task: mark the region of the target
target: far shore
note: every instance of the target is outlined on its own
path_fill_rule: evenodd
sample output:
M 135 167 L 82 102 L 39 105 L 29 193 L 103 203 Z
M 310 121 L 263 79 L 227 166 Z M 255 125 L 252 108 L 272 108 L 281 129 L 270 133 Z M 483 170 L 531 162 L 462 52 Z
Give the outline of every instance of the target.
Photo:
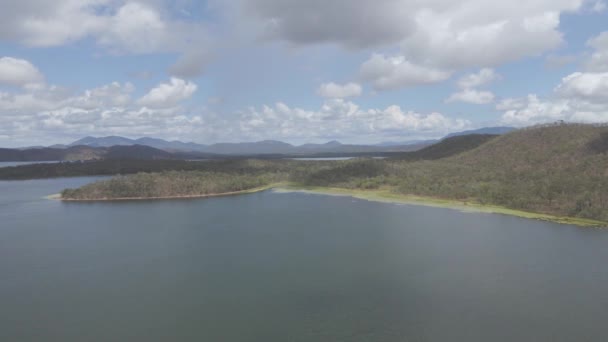
M 83 199 L 72 199 L 64 198 L 59 194 L 47 196 L 48 199 L 55 199 L 67 202 L 97 202 L 126 201 L 134 201 L 157 200 L 186 199 L 192 199 L 213 197 L 232 196 L 259 192 L 271 189 L 277 186 L 277 184 L 273 184 L 271 185 L 244 190 L 228 192 L 207 194 L 187 195 L 166 196 L 152 197 L 129 197 L 107 198 Z
M 471 212 L 501 214 L 556 223 L 574 225 L 582 227 L 607 228 L 608 222 L 572 217 L 568 217 L 517 210 L 499 206 L 482 204 L 470 201 L 454 200 L 412 195 L 398 194 L 385 190 L 369 190 L 305 186 L 289 183 L 276 183 L 265 186 L 246 190 L 208 194 L 153 197 L 132 197 L 85 199 L 65 199 L 59 194 L 47 196 L 48 199 L 54 199 L 69 202 L 95 202 L 160 200 L 183 199 L 191 199 L 230 196 L 254 193 L 269 190 L 280 192 L 298 192 L 316 194 L 340 196 L 346 196 L 365 200 L 379 202 L 427 206 L 452 209 Z
M 326 187 L 313 187 L 293 185 L 277 187 L 273 189 L 278 192 L 296 192 L 340 196 L 346 196 L 371 201 L 378 202 L 417 205 L 453 209 L 469 212 L 500 214 L 556 223 L 595 228 L 608 228 L 608 222 L 582 218 L 557 216 L 554 215 L 522 211 L 494 205 L 487 205 L 468 201 L 444 199 L 438 198 L 393 193 L 387 190 L 370 190 L 350 189 Z

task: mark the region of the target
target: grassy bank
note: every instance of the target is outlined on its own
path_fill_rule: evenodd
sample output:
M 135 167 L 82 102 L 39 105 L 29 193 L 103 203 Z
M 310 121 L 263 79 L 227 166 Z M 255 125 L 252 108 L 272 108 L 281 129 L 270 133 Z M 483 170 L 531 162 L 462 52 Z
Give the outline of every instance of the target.
M 378 202 L 418 205 L 453 209 L 472 212 L 485 213 L 502 214 L 524 218 L 585 227 L 602 228 L 608 227 L 608 222 L 582 218 L 559 216 L 516 210 L 494 205 L 486 205 L 474 202 L 454 200 L 412 195 L 397 194 L 385 189 L 375 190 L 368 190 L 350 189 L 327 187 L 305 186 L 291 184 L 274 187 L 275 191 L 296 192 L 302 192 L 316 194 L 347 196 L 355 198 Z

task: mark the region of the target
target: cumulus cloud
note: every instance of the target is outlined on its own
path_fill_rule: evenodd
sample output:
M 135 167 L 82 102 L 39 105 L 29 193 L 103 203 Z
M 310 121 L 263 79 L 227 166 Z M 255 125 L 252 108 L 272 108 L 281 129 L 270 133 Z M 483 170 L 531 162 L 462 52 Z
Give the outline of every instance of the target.
M 98 0 L 61 0 L 53 1 L 31 0 L 24 0 L 16 2 L 8 2 L 0 6 L 0 39 L 12 41 L 29 46 L 39 47 L 60 46 L 72 43 L 87 38 L 92 38 L 100 46 L 110 53 L 121 54 L 176 53 L 181 56 L 177 63 L 176 74 L 185 75 L 183 64 L 187 62 L 189 76 L 202 72 L 204 65 L 209 62 L 209 58 L 192 60 L 192 56 L 201 56 L 211 50 L 212 41 L 204 22 L 187 21 L 171 16 L 171 12 L 166 10 L 160 2 L 154 1 Z
M 575 72 L 563 78 L 561 82 L 555 90 L 561 97 L 575 99 L 580 99 L 592 102 L 604 102 L 608 103 L 608 72 L 600 73 L 589 73 Z
M 535 56 L 560 45 L 563 41 L 559 26 L 561 14 L 580 10 L 585 0 L 533 0 L 525 3 L 507 2 L 491 2 L 484 0 L 467 0 L 455 2 L 450 0 L 422 1 L 412 0 L 341 0 L 327 1 L 315 0 L 302 2 L 298 0 L 241 0 L 242 14 L 253 13 L 259 22 L 265 37 L 300 45 L 330 43 L 350 48 L 368 48 L 374 46 L 400 46 L 402 55 L 412 64 L 449 70 L 468 67 L 493 66 L 527 56 Z
M 535 95 L 529 95 L 524 98 L 506 99 L 497 105 L 497 109 L 503 111 L 502 121 L 507 124 L 522 126 L 539 123 L 552 122 L 559 120 L 578 122 L 608 122 L 608 73 L 589 73 L 575 72 L 563 78 L 550 98 L 542 99 Z
M 450 72 L 438 69 L 413 64 L 407 60 L 402 56 L 396 56 L 392 57 L 379 54 L 374 54 L 371 58 L 362 64 L 360 70 L 360 76 L 362 80 L 372 83 L 374 89 L 381 90 L 386 90 L 425 84 L 429 84 L 443 81 L 447 79 L 451 76 Z
M 594 49 L 594 51 L 590 57 L 585 63 L 586 70 L 598 72 L 599 71 L 608 71 L 608 31 L 604 31 L 597 36 L 590 39 L 586 44 Z
M 342 85 L 331 82 L 327 83 L 321 84 L 317 91 L 318 95 L 328 98 L 341 98 L 356 97 L 362 95 L 362 87 L 357 83 L 349 83 Z
M 168 83 L 162 83 L 152 89 L 145 95 L 138 100 L 138 104 L 153 108 L 164 108 L 176 106 L 180 102 L 191 97 L 197 89 L 197 85 L 192 82 L 186 81 L 178 78 L 172 77 Z
M 458 80 L 457 85 L 460 91 L 452 94 L 445 102 L 462 102 L 474 104 L 485 104 L 493 102 L 495 97 L 493 93 L 489 91 L 485 91 L 477 90 L 476 88 L 487 84 L 501 78 L 493 69 L 483 68 L 479 72 L 466 75 Z
M 171 138 L 183 137 L 193 137 L 199 134 L 211 137 L 222 130 L 215 131 L 212 125 L 207 125 L 200 112 L 190 112 L 178 107 L 150 107 L 139 104 L 130 98 L 135 88 L 131 83 L 114 82 L 76 93 L 55 85 L 43 85 L 36 87 L 25 87 L 13 92 L 0 92 L 0 136 L 12 137 L 2 145 L 20 146 L 30 144 L 66 142 L 86 135 L 98 135 L 155 136 Z M 181 95 L 168 96 L 165 103 L 173 101 L 189 91 L 184 90 Z M 183 88 L 192 88 L 191 84 L 184 82 Z M 217 126 L 222 120 L 216 120 Z
M 459 119 L 451 119 L 437 112 L 425 114 L 412 111 L 404 111 L 401 107 L 393 105 L 383 109 L 362 109 L 355 103 L 341 99 L 329 99 L 317 110 L 307 110 L 299 108 L 294 108 L 280 102 L 272 106 L 264 106 L 260 108 L 251 108 L 241 113 L 240 128 L 244 134 L 254 139 L 266 139 L 270 137 L 306 140 L 307 139 L 321 139 L 348 138 L 357 137 L 368 140 L 383 137 L 402 137 L 406 135 L 425 136 L 439 136 L 448 132 L 462 129 L 470 126 L 470 121 Z
M 471 89 L 465 89 L 458 92 L 452 94 L 445 102 L 464 102 L 474 104 L 485 104 L 493 102 L 495 97 L 493 93 L 489 91 L 482 91 Z
M 40 71 L 32 64 L 26 60 L 9 57 L 0 57 L 0 84 L 6 84 L 16 86 L 23 86 L 42 83 L 44 81 L 44 77 Z
M 296 44 L 336 43 L 353 48 L 359 48 L 375 46 L 397 42 L 414 29 L 411 15 L 409 13 L 413 6 L 404 1 L 394 0 L 335 0 L 331 1 L 317 0 L 242 0 L 241 5 L 241 13 L 245 16 L 244 20 L 248 20 L 252 13 L 261 25 L 263 38 L 281 40 Z
M 365 143 L 385 138 L 422 137 L 435 137 L 470 127 L 470 121 L 450 118 L 438 112 L 424 113 L 402 109 L 398 106 L 389 106 L 383 109 L 365 109 L 354 103 L 343 99 L 327 99 L 319 108 L 311 110 L 295 107 L 279 102 L 271 106 L 253 107 L 227 115 L 219 115 L 207 109 L 197 109 L 164 105 L 183 99 L 192 93 L 193 84 L 179 79 L 174 79 L 151 90 L 147 99 L 154 102 L 155 107 L 130 99 L 135 87 L 129 83 L 114 82 L 78 93 L 72 93 L 63 88 L 55 86 L 45 86 L 35 89 L 23 88 L 13 93 L 0 92 L 0 136 L 11 136 L 10 145 L 16 145 L 67 142 L 85 135 L 103 135 L 152 136 L 211 142 L 234 140 L 282 139 L 294 142 L 320 141 L 338 138 Z
M 500 76 L 492 69 L 486 68 L 482 68 L 479 72 L 470 74 L 463 77 L 457 82 L 458 86 L 462 89 L 469 89 L 478 87 L 487 84 L 500 78 Z

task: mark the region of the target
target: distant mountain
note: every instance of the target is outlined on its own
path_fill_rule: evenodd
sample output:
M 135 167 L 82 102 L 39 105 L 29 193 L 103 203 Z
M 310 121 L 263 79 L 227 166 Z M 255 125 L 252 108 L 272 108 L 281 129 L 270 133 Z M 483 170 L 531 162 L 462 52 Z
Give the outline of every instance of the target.
M 418 139 L 418 140 L 396 141 L 385 141 L 377 144 L 374 146 L 384 146 L 382 147 L 395 146 L 413 145 L 416 144 L 416 145 L 423 144 L 431 144 L 435 143 L 439 141 L 439 139 Z
M 412 140 L 400 142 L 385 142 L 375 145 L 365 145 L 343 144 L 336 140 L 321 144 L 305 144 L 298 146 L 275 140 L 267 140 L 255 142 L 225 143 L 218 143 L 210 145 L 197 144 L 192 142 L 172 141 L 148 137 L 133 139 L 117 136 L 96 137 L 88 136 L 67 145 L 54 145 L 48 148 L 40 147 L 19 149 L 25 153 L 16 153 L 5 151 L 0 151 L 0 160 L 14 159 L 10 161 L 35 160 L 39 161 L 58 160 L 82 160 L 106 158 L 120 152 L 124 156 L 130 156 L 134 158 L 177 158 L 170 153 L 178 153 L 180 158 L 200 158 L 205 155 L 245 156 L 264 155 L 286 155 L 295 156 L 330 155 L 373 153 L 404 152 L 415 151 L 441 141 L 441 139 L 431 140 Z M 488 127 L 479 129 L 449 134 L 444 139 L 458 136 L 474 134 L 486 134 L 495 135 L 504 134 L 515 129 L 510 127 Z M 128 149 L 106 150 L 115 146 L 145 146 L 160 150 L 152 153 L 141 148 Z M 137 152 L 141 152 L 143 157 L 138 156 Z M 80 149 L 73 149 L 80 145 Z M 90 149 L 81 149 L 86 147 Z
M 123 146 L 117 145 L 109 147 L 104 155 L 104 159 L 141 159 L 148 160 L 171 159 L 178 159 L 175 155 L 169 152 L 148 146 L 141 145 L 137 145 Z
M 78 140 L 68 145 L 71 146 L 80 146 L 103 147 L 108 147 L 118 145 L 133 145 L 135 144 L 134 140 L 118 136 L 96 137 L 87 136 L 87 137 Z
M 186 152 L 195 151 L 200 151 L 204 149 L 206 145 L 199 144 L 191 142 L 183 142 L 175 140 L 171 141 L 167 141 L 162 139 L 154 138 L 145 137 L 133 140 L 133 144 L 137 144 L 142 145 L 153 147 L 159 149 L 170 151 L 188 151 Z
M 343 144 L 338 141 L 333 141 L 323 144 L 306 144 L 299 146 L 295 146 L 291 144 L 274 140 L 267 140 L 255 142 L 225 143 L 218 143 L 210 145 L 206 145 L 189 142 L 173 141 L 168 141 L 161 139 L 147 137 L 136 139 L 131 139 L 118 136 L 110 136 L 106 137 L 86 137 L 70 144 L 67 146 L 78 146 L 101 147 L 143 145 L 170 152 L 193 152 L 224 155 L 278 155 L 282 154 L 291 155 L 305 155 L 327 153 L 339 154 L 346 153 L 401 152 L 415 150 L 427 145 L 420 143 L 416 143 L 400 145 L 399 144 L 387 146 L 361 145 L 353 145 Z

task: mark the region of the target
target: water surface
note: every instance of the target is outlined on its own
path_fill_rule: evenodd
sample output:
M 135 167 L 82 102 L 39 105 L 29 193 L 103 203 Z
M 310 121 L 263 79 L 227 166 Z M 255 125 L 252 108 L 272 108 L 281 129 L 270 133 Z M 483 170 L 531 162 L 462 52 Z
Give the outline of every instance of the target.
M 59 163 L 62 161 L 26 161 L 24 162 L 0 162 L 0 168 L 5 167 L 18 166 L 22 165 L 39 164 Z
M 603 341 L 608 334 L 608 231 L 579 228 L 500 215 L 464 213 L 447 209 L 369 202 L 346 197 L 266 192 L 239 196 L 192 200 L 86 203 L 63 203 L 42 198 L 66 187 L 74 187 L 89 182 L 92 178 L 0 182 L 0 341 L 394 341 Z

